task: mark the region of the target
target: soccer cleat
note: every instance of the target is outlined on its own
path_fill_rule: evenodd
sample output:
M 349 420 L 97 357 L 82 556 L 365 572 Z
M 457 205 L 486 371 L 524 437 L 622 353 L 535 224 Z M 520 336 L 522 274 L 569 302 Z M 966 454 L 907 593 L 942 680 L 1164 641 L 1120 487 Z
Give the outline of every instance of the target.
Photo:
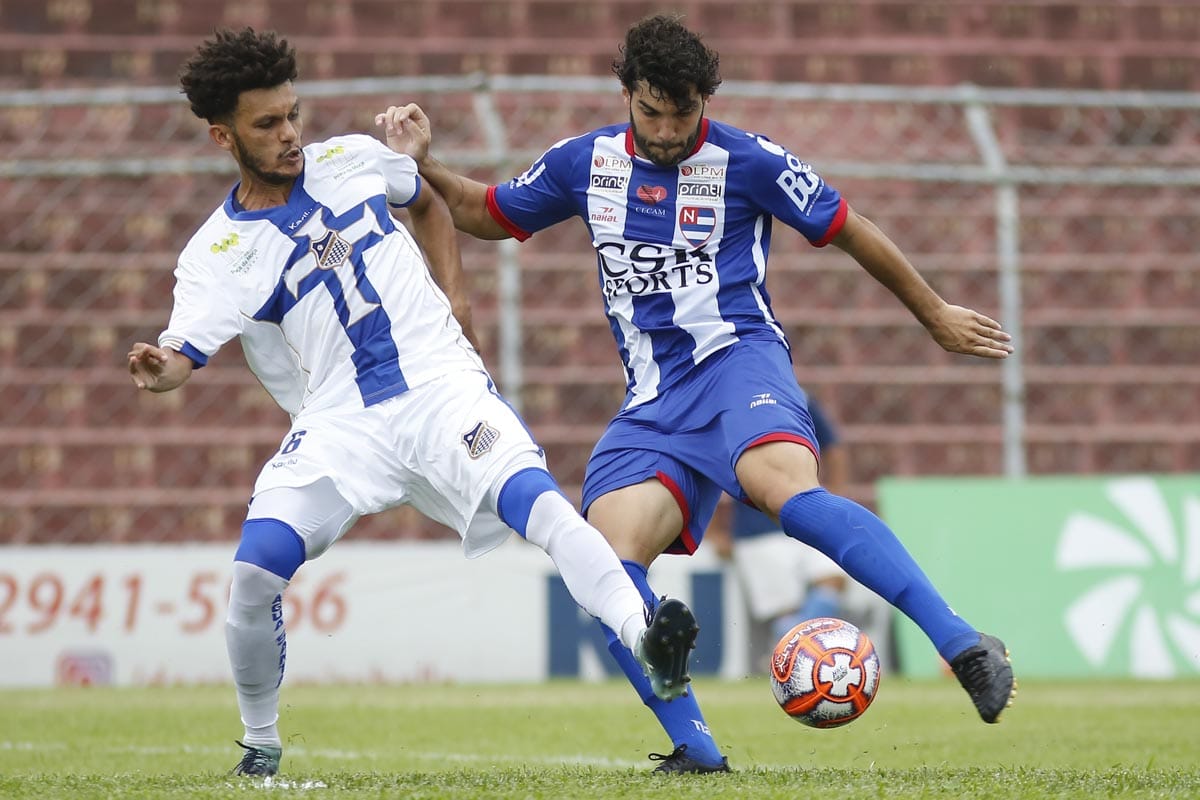
M 979 643 L 966 649 L 950 662 L 951 668 L 975 705 L 982 719 L 987 723 L 997 723 L 1002 712 L 1011 705 L 1016 693 L 1016 686 L 1007 648 L 1001 640 L 988 634 L 982 634 Z
M 688 672 L 688 661 L 698 633 L 699 627 L 691 610 L 680 600 L 663 597 L 637 642 L 634 654 L 650 682 L 654 694 L 666 702 L 685 695 L 691 678 Z
M 240 762 L 231 772 L 235 775 L 258 776 L 263 777 L 272 776 L 278 773 L 282 754 L 282 748 L 268 745 L 247 745 L 239 741 L 235 742 L 246 751 Z
M 697 774 L 725 772 L 731 772 L 727 757 L 723 757 L 720 763 L 715 765 L 706 764 L 690 757 L 686 753 L 688 744 L 681 744 L 670 754 L 649 753 L 649 760 L 662 762 L 652 772 L 658 774 L 682 774 L 686 773 Z

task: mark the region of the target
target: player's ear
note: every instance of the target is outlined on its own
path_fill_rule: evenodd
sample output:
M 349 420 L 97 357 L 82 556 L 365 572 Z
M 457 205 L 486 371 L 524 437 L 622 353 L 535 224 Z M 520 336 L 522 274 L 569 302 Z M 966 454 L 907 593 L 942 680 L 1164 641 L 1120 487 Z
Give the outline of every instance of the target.
M 225 124 L 219 123 L 214 123 L 209 126 L 208 132 L 210 137 L 215 144 L 225 150 L 232 151 L 233 147 L 233 140 L 231 128 Z

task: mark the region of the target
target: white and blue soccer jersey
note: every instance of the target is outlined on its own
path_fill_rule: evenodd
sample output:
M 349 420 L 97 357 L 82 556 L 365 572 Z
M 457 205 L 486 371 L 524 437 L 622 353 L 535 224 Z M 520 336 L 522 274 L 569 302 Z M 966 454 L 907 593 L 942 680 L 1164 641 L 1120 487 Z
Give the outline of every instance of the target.
M 158 343 L 187 355 L 198 366 L 204 366 L 223 344 L 238 336 L 249 366 L 279 405 L 290 414 L 372 406 L 456 369 L 482 371 L 484 367 L 451 313 L 449 301 L 432 280 L 419 248 L 407 231 L 392 218 L 387 205 L 406 206 L 417 197 L 421 185 L 414 162 L 367 135 L 347 135 L 304 147 L 305 166 L 285 205 L 254 211 L 242 210 L 235 201 L 235 190 L 199 229 L 179 256 L 171 317 Z
M 492 216 L 518 240 L 575 215 L 587 223 L 598 258 L 598 275 L 606 310 L 625 368 L 628 386 L 627 409 L 652 400 L 712 354 L 742 340 L 765 339 L 787 345 L 786 336 L 774 316 L 764 282 L 773 218 L 781 219 L 818 247 L 827 244 L 840 230 L 848 213 L 845 201 L 802 160 L 764 137 L 704 118 L 695 150 L 678 165 L 663 168 L 635 155 L 630 125 L 613 125 L 555 144 L 519 178 L 488 189 L 488 206 Z

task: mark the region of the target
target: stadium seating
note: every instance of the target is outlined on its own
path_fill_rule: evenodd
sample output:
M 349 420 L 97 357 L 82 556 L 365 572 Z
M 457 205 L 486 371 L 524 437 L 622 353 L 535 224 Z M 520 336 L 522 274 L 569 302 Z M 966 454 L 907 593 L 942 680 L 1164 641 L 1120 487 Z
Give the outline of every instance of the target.
M 229 347 L 180 393 L 139 396 L 123 371 L 130 342 L 153 339 L 167 319 L 175 254 L 229 184 L 229 175 L 142 175 L 125 178 L 23 179 L 0 188 L 0 215 L 13 222 L 0 238 L 0 542 L 228 540 L 235 537 L 258 466 L 273 452 L 288 423 Z M 1200 471 L 1200 195 L 1124 186 L 1101 194 L 1092 186 L 1023 187 L 1020 198 L 1027 459 L 1030 472 Z M 633 0 L 588 3 L 559 0 L 227 0 L 204 3 L 76 0 L 0 4 L 0 89 L 171 83 L 181 61 L 215 25 L 277 25 L 301 47 L 305 79 L 463 73 L 607 75 L 620 34 L 651 5 Z M 1200 8 L 1186 0 L 932 3 L 891 1 L 746 3 L 684 0 L 673 4 L 720 49 L 726 78 L 817 82 L 1175 90 L 1200 90 Z M 776 230 L 768 290 L 797 351 L 798 376 L 835 416 L 853 455 L 852 496 L 872 504 L 874 480 L 888 475 L 1001 474 L 1003 386 L 995 366 L 943 354 L 892 297 L 839 253 L 813 249 L 780 226 Z M 521 249 L 523 390 L 517 398 L 556 474 L 576 499 L 589 449 L 624 396 L 612 335 L 597 308 L 594 264 L 582 225 L 571 223 L 537 235 Z M 1000 305 L 995 249 L 994 194 L 977 186 L 891 181 L 886 188 L 852 175 L 836 182 L 858 207 L 902 243 L 928 280 L 949 298 L 993 313 Z M 193 154 L 203 135 L 182 103 L 98 110 L 78 105 L 0 108 L 0 140 L 7 160 L 127 159 L 152 149 L 157 156 Z M 1021 132 L 1010 156 L 1024 163 L 1071 164 L 1093 143 L 1059 134 L 1069 122 L 1052 107 L 1000 111 L 998 125 Z M 587 126 L 596 109 L 549 95 L 499 97 L 499 113 L 513 121 L 512 142 L 542 145 Z M 484 358 L 501 375 L 495 244 L 463 241 Z M 743 112 L 766 111 L 782 134 L 802 129 L 815 142 L 833 141 L 829 158 L 871 159 L 881 139 L 837 137 L 843 121 L 813 104 L 791 112 L 746 100 Z M 1151 149 L 1170 165 L 1195 152 L 1196 119 L 1168 117 L 1148 139 L 1134 117 L 1112 161 L 1136 163 Z M 406 508 L 360 522 L 354 537 L 441 537 L 448 531 Z M 439 97 L 439 129 L 464 147 L 483 147 L 468 95 Z M 306 136 L 371 126 L 370 109 L 331 98 Z M 860 129 L 887 130 L 894 141 L 917 141 L 926 118 L 899 119 L 881 104 L 861 112 Z M 962 133 L 931 140 L 930 160 L 977 163 L 975 145 Z
M 613 57 L 614 44 L 629 24 L 654 8 L 641 0 L 586 3 L 575 0 L 303 0 L 214 0 L 206 3 L 77 0 L 55 3 L 8 3 L 0 12 L 0 85 L 23 86 L 114 80 L 153 82 L 172 74 L 198 38 L 217 25 L 275 27 L 292 37 L 306 51 L 303 73 L 312 79 L 371 74 L 450 74 L 475 71 L 516 74 L 604 74 Z M 1194 43 L 1200 33 L 1200 9 L 1185 0 L 1011 3 L 1006 0 L 980 0 L 970 3 L 929 3 L 916 0 L 861 0 L 839 3 L 793 0 L 757 4 L 710 0 L 682 0 L 671 5 L 720 47 L 726 77 L 738 79 L 860 83 L 1007 85 L 1195 90 L 1200 77 Z

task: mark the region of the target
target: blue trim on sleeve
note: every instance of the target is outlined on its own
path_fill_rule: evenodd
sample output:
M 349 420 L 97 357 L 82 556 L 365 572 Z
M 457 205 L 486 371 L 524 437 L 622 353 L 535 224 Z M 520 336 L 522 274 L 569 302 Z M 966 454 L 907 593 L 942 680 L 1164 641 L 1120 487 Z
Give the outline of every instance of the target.
M 202 368 L 208 363 L 208 356 L 189 343 L 184 342 L 179 352 L 190 359 L 194 364 L 196 368 Z
M 390 208 L 394 208 L 398 209 L 405 208 L 412 204 L 419 196 L 423 187 L 422 181 L 419 175 L 415 177 L 415 188 L 413 193 L 408 201 L 399 204 L 388 201 L 387 204 Z

